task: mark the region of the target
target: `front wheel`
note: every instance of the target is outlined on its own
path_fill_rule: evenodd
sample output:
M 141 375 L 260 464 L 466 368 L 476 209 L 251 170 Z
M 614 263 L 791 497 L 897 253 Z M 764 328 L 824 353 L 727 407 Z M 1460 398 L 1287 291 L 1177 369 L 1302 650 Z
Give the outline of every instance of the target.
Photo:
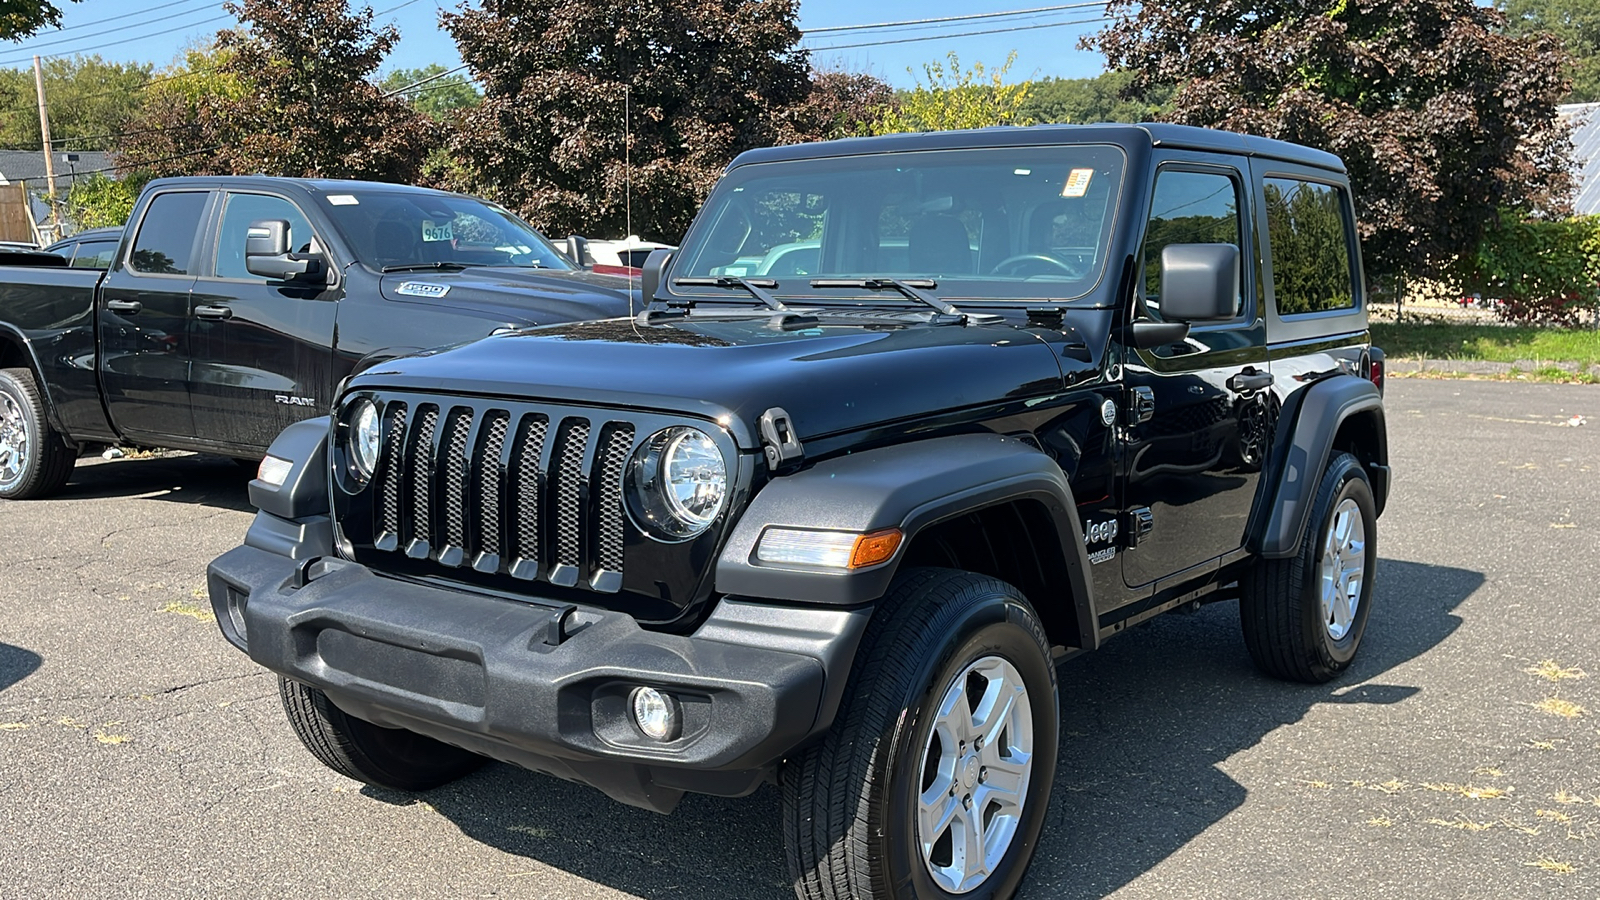
M 482 766 L 486 758 L 407 730 L 384 728 L 347 714 L 332 703 L 324 691 L 280 677 L 280 698 L 289 722 L 304 746 L 322 763 L 342 775 L 377 786 L 406 791 L 424 791 L 457 779 Z
M 901 579 L 876 611 L 863 641 L 836 721 L 823 741 L 786 764 L 782 775 L 786 856 L 799 900 L 917 900 L 958 897 L 1008 898 L 1015 892 L 1034 853 L 1044 821 L 1058 750 L 1057 684 L 1047 639 L 1034 611 L 1014 587 L 992 578 L 950 570 L 920 569 Z
M 1288 559 L 1259 559 L 1241 581 L 1240 618 L 1246 645 L 1255 664 L 1265 673 L 1287 680 L 1317 683 L 1329 681 L 1347 668 L 1356 654 L 1369 617 L 1376 562 L 1376 512 L 1370 483 L 1358 459 L 1347 452 L 1334 453 L 1319 484 L 1299 554 Z

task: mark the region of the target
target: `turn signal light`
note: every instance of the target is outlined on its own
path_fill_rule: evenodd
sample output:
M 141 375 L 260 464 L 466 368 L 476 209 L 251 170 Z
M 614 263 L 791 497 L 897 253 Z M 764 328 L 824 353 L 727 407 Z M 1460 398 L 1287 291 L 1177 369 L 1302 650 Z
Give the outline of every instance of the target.
M 889 560 L 894 554 L 903 540 L 903 533 L 897 528 L 861 536 L 856 539 L 854 548 L 849 565 L 850 568 L 861 568 L 878 564 Z
M 857 569 L 879 564 L 891 559 L 903 540 L 903 533 L 897 527 L 864 535 L 848 532 L 772 528 L 763 533 L 755 555 L 759 561 L 767 563 L 787 563 L 845 569 Z

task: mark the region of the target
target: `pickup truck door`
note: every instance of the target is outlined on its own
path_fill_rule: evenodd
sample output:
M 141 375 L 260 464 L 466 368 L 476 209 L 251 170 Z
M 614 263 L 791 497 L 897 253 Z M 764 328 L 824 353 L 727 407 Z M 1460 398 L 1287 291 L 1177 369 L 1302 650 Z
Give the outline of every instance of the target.
M 1171 162 L 1158 168 L 1143 247 L 1134 316 L 1160 320 L 1160 261 L 1162 248 L 1173 243 L 1233 243 L 1240 247 L 1241 287 L 1235 320 L 1194 326 L 1184 341 L 1148 349 L 1125 348 L 1123 375 L 1126 392 L 1124 444 L 1125 499 L 1131 531 L 1137 531 L 1141 520 L 1149 521 L 1149 533 L 1128 535 L 1136 547 L 1123 553 L 1123 579 L 1133 589 L 1182 572 L 1187 576 L 1242 546 L 1248 516 L 1259 480 L 1265 436 L 1259 432 L 1265 400 L 1271 393 L 1265 330 L 1256 296 L 1254 243 L 1245 176 L 1232 163 L 1197 164 L 1193 153 L 1185 153 L 1183 162 Z
M 101 382 L 111 418 L 118 432 L 138 442 L 155 443 L 174 437 L 193 437 L 195 429 L 190 407 L 188 321 L 203 222 L 208 214 L 211 192 L 204 190 L 172 190 L 155 194 L 145 206 L 125 256 L 114 261 L 104 281 L 98 300 Z
M 298 252 L 327 252 L 327 242 L 319 240 L 305 214 L 290 199 L 269 193 L 229 191 L 224 196 L 219 226 L 195 286 L 193 314 L 189 324 L 194 357 L 191 386 L 197 438 L 248 453 L 263 453 L 279 432 L 292 423 L 328 412 L 335 384 L 333 350 L 338 288 L 322 284 L 275 282 L 248 272 L 245 265 L 246 230 L 253 220 L 287 220 L 291 227 L 291 246 Z

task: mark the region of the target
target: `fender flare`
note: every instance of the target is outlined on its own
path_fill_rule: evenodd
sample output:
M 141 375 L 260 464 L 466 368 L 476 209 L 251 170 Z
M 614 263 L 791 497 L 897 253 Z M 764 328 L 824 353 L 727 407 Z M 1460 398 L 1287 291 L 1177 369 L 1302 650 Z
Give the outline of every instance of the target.
M 715 585 L 718 593 L 779 601 L 848 605 L 869 603 L 885 595 L 909 547 L 923 529 L 954 517 L 1007 502 L 1025 500 L 1041 503 L 1053 523 L 1067 567 L 1071 597 L 1082 636 L 1096 636 L 1089 567 L 1072 490 L 1057 462 L 1018 439 L 992 434 L 969 434 L 928 439 L 831 458 L 795 474 L 774 479 L 761 489 L 737 522 L 716 564 Z M 755 551 L 761 536 L 769 526 L 867 533 L 898 526 L 906 535 L 895 555 L 883 564 L 853 571 L 756 562 Z
M 1320 476 L 1332 454 L 1334 440 L 1343 424 L 1354 415 L 1374 415 L 1378 421 L 1375 458 L 1368 465 L 1380 510 L 1387 494 L 1388 468 L 1386 432 L 1381 391 L 1371 382 L 1351 375 L 1324 379 L 1305 388 L 1284 409 L 1277 436 L 1277 447 L 1262 478 L 1262 492 L 1252 513 L 1249 531 L 1251 548 L 1264 558 L 1289 558 L 1299 552 Z

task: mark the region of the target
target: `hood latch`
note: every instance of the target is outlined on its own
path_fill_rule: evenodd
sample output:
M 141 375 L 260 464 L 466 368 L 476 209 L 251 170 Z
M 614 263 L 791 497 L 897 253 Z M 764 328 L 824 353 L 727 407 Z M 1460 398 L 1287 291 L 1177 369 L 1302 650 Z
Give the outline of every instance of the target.
M 797 466 L 803 461 L 804 451 L 795 431 L 790 415 L 781 407 L 771 407 L 757 419 L 765 457 L 770 471 L 776 472 L 781 468 Z

